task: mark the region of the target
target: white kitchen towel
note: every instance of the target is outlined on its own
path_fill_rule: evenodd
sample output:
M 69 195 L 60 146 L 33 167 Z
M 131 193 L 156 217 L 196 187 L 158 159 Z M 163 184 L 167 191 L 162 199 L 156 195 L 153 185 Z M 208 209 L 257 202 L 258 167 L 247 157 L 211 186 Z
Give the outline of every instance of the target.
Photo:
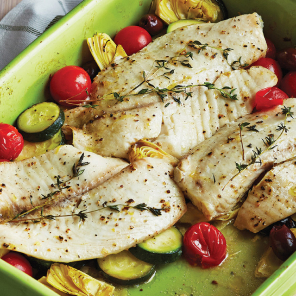
M 84 0 L 22 0 L 19 4 L 8 13 L 0 22 L 0 70 L 4 67 L 33 41 L 52 25 L 60 19 L 75 7 Z

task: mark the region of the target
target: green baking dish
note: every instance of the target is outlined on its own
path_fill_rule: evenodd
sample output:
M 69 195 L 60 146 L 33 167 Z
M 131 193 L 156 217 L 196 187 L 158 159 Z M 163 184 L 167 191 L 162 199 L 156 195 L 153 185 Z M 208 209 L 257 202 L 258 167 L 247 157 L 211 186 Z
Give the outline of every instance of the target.
M 72 64 L 80 65 L 92 59 L 86 43 L 86 38 L 97 32 L 105 32 L 112 36 L 120 29 L 131 24 L 136 24 L 142 15 L 148 11 L 151 0 L 85 0 L 77 7 L 48 30 L 27 48 L 0 72 L 0 122 L 13 123 L 18 115 L 25 109 L 35 103 L 46 100 L 48 96 L 48 83 L 50 75 L 63 66 Z M 150 283 L 128 289 L 128 295 L 195 295 L 229 295 L 280 296 L 278 295 L 291 296 L 296 294 L 296 280 L 294 276 L 296 269 L 296 253 L 292 256 L 266 281 L 251 279 L 246 271 L 250 259 L 257 261 L 260 256 L 245 244 L 246 240 L 252 240 L 260 252 L 267 245 L 266 241 L 256 241 L 256 236 L 246 232 L 239 232 L 233 240 L 240 241 L 233 244 L 231 251 L 239 260 L 229 260 L 228 268 L 220 267 L 209 270 L 203 270 L 191 267 L 185 262 L 177 262 L 159 268 L 156 276 Z M 257 11 L 263 18 L 265 25 L 265 35 L 276 43 L 278 49 L 296 44 L 296 2 L 292 0 L 239 0 L 224 0 L 230 16 Z M 53 296 L 57 295 L 33 279 L 0 260 L 0 272 L 1 296 L 16 295 L 26 295 L 30 296 L 45 295 Z M 226 228 L 225 235 L 231 237 L 234 229 Z M 236 290 L 241 284 L 244 290 Z M 238 273 L 237 277 L 231 276 Z

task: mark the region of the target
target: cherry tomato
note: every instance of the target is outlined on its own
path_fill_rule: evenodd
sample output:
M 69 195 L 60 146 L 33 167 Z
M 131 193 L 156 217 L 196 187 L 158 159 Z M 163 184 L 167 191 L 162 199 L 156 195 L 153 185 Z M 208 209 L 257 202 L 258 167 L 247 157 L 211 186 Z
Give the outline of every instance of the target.
M 226 242 L 225 238 L 221 232 L 216 228 L 212 225 L 206 222 L 202 222 L 194 225 L 189 228 L 186 232 L 184 236 L 183 243 L 183 253 L 186 259 L 191 265 L 195 266 L 200 265 L 204 268 L 207 268 L 219 265 L 225 259 L 226 255 Z
M 271 40 L 266 38 L 267 47 L 266 58 L 270 58 L 275 59 L 276 57 L 276 50 L 275 46 L 272 42 Z
M 80 67 L 76 66 L 67 66 L 57 71 L 53 76 L 50 82 L 50 92 L 54 100 L 61 105 L 69 107 L 79 105 L 83 103 L 88 99 L 91 88 L 91 80 L 88 74 L 85 70 Z
M 3 159 L 9 160 L 13 160 L 18 157 L 22 150 L 24 145 L 24 141 L 22 136 L 14 126 L 8 124 L 0 123 L 0 158 Z
M 13 252 L 9 252 L 1 258 L 1 259 L 5 261 L 11 265 L 15 267 L 24 272 L 30 276 L 32 276 L 32 267 L 28 260 L 22 255 L 19 253 Z
M 258 111 L 269 109 L 278 105 L 282 105 L 283 104 L 283 100 L 289 98 L 289 96 L 283 91 L 276 87 L 270 87 L 261 90 L 257 92 L 255 96 L 255 100 L 253 106 Z
M 139 26 L 143 28 L 148 31 L 149 34 L 153 36 L 159 33 L 163 28 L 163 23 L 161 19 L 157 16 L 154 14 L 147 14 L 143 16 L 139 22 Z
M 296 49 L 294 48 L 288 48 L 280 50 L 277 54 L 277 58 L 279 65 L 283 68 L 287 70 L 294 71 L 296 71 Z
M 128 55 L 134 54 L 149 44 L 152 40 L 152 39 L 149 33 L 144 29 L 138 26 L 129 26 L 124 28 L 118 32 L 114 39 L 114 41 L 118 46 L 118 44 L 122 45 L 122 46 L 127 54 Z
M 278 82 L 276 86 L 279 86 L 280 83 L 282 78 L 282 71 L 278 63 L 278 62 L 273 59 L 269 58 L 260 58 L 260 59 L 253 63 L 252 66 L 261 66 L 266 68 L 276 74 L 277 78 L 278 78 Z
M 0 159 L 0 162 L 9 162 L 9 160 L 7 159 Z
M 288 259 L 289 256 L 296 251 L 296 239 L 294 235 L 289 228 L 285 225 L 276 225 L 278 226 L 273 226 L 273 227 L 270 232 L 270 244 L 274 252 L 279 259 L 284 260 Z
M 296 97 L 296 71 L 294 71 L 287 73 L 283 78 L 281 84 L 281 89 L 288 94 L 289 97 Z

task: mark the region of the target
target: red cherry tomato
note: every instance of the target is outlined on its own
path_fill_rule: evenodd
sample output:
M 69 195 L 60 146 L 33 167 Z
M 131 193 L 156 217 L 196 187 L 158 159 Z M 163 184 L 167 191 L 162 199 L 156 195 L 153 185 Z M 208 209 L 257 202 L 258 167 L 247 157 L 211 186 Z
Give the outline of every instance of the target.
M 79 105 L 83 103 L 88 99 L 91 88 L 91 80 L 88 74 L 85 70 L 80 67 L 76 66 L 67 66 L 57 71 L 53 76 L 50 82 L 50 92 L 54 100 L 61 105 L 69 107 Z
M 287 73 L 283 78 L 281 84 L 281 89 L 288 94 L 289 97 L 296 97 L 296 71 L 294 71 Z
M 22 150 L 24 145 L 24 141 L 22 136 L 18 131 L 16 128 L 11 125 L 8 124 L 0 123 L 0 158 L 6 160 L 13 160 L 18 157 Z
M 18 253 L 14 252 L 9 252 L 1 258 L 1 259 L 5 261 L 11 265 L 15 267 L 24 272 L 30 276 L 32 276 L 32 267 L 28 260 L 22 255 Z
M 264 67 L 268 69 L 274 73 L 275 73 L 278 79 L 278 82 L 276 86 L 279 86 L 280 83 L 282 78 L 282 71 L 278 63 L 278 62 L 273 59 L 269 58 L 260 58 L 260 59 L 253 63 L 252 66 L 260 66 Z
M 272 42 L 271 40 L 266 38 L 267 47 L 266 58 L 270 58 L 275 59 L 276 57 L 276 50 L 275 46 Z
M 149 44 L 152 40 L 152 38 L 148 32 L 144 29 L 138 26 L 129 26 L 124 28 L 118 32 L 114 39 L 114 41 L 118 46 L 118 44 L 122 45 L 122 46 L 127 54 L 128 55 L 134 54 Z
M 258 111 L 269 109 L 278 105 L 282 105 L 283 104 L 283 100 L 289 98 L 289 96 L 283 91 L 276 87 L 270 87 L 261 90 L 257 92 L 255 96 L 255 100 L 253 106 Z
M 296 71 L 296 48 L 287 48 L 280 50 L 277 54 L 277 58 L 279 65 L 283 68 L 287 70 L 294 71 Z
M 219 265 L 225 259 L 226 255 L 226 241 L 222 233 L 216 228 L 210 224 L 205 222 L 201 222 L 194 225 L 189 228 L 186 232 L 184 236 L 183 243 L 183 253 L 186 259 L 191 265 L 195 266 L 200 265 L 204 268 L 207 268 Z

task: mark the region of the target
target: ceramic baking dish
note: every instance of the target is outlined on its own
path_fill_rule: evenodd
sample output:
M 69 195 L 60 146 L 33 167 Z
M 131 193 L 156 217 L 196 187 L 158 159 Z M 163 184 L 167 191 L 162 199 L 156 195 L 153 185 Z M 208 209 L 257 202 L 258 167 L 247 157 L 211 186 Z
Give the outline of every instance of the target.
M 128 25 L 135 24 L 139 21 L 140 17 L 148 11 L 151 0 L 133 0 L 129 1 L 115 0 L 86 0 L 44 33 L 0 72 L 0 122 L 13 123 L 18 115 L 25 109 L 33 104 L 47 99 L 49 76 L 65 65 L 80 65 L 92 59 L 86 43 L 86 38 L 90 37 L 97 32 L 104 32 L 112 36 L 120 29 Z M 177 263 L 160 268 L 159 275 L 147 284 L 129 289 L 129 295 L 195 295 L 225 295 L 228 288 L 221 289 L 231 276 L 221 269 L 201 271 L 197 274 L 193 270 L 181 263 Z M 224 0 L 230 16 L 257 11 L 262 17 L 265 24 L 264 30 L 266 36 L 274 41 L 279 49 L 296 43 L 296 2 L 292 0 L 270 0 L 266 1 L 250 0 Z M 251 286 L 242 274 L 241 279 L 246 281 L 246 291 L 238 295 L 270 296 L 275 295 L 281 295 L 288 296 L 296 294 L 296 280 L 294 276 L 296 269 L 296 254 L 294 254 L 269 278 L 265 282 L 261 281 Z M 57 295 L 33 279 L 0 260 L 0 272 L 1 296 L 16 295 L 26 295 L 30 296 L 45 295 Z M 207 282 L 217 277 L 219 272 L 225 274 L 217 281 L 224 284 L 219 286 L 208 285 Z M 236 264 L 247 263 L 247 258 L 252 255 L 245 253 L 245 258 L 241 258 Z M 236 285 L 236 281 L 230 284 Z M 236 267 L 238 271 L 241 267 Z

